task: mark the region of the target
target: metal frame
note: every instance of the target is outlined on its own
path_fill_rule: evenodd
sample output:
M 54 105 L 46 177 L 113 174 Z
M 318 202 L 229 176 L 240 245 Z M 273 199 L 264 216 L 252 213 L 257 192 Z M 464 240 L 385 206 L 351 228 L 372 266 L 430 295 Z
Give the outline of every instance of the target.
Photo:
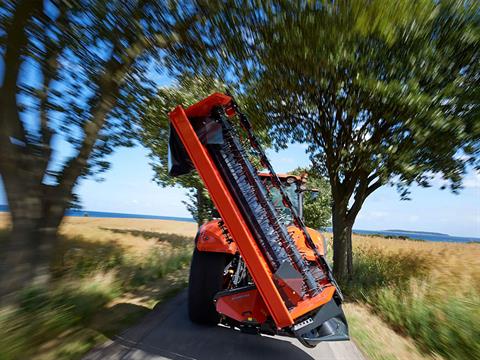
M 323 288 L 316 296 L 302 300 L 292 309 L 288 310 L 278 290 L 273 281 L 273 275 L 256 241 L 245 222 L 239 209 L 230 194 L 226 185 L 204 145 L 200 141 L 191 124 L 189 118 L 207 117 L 214 106 L 225 106 L 231 103 L 232 98 L 223 94 L 216 93 L 202 101 L 186 109 L 179 106 L 169 114 L 170 120 L 186 149 L 199 174 L 210 193 L 212 200 L 219 212 L 224 222 L 236 243 L 250 273 L 277 327 L 282 328 L 293 325 L 294 320 L 326 303 L 331 300 L 336 290 L 334 286 L 328 283 Z

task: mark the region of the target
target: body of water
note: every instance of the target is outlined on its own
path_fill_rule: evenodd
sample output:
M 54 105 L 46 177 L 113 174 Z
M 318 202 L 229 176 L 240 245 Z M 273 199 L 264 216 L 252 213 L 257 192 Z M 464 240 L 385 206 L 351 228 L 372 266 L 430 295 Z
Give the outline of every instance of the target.
M 375 235 L 384 236 L 403 237 L 417 240 L 421 240 L 441 242 L 453 242 L 457 243 L 480 242 L 480 238 L 451 236 L 446 234 L 396 230 L 362 230 L 354 229 L 353 233 L 364 235 Z M 149 215 L 121 213 L 77 210 L 67 210 L 66 215 L 71 216 L 82 217 L 86 216 L 90 217 L 107 218 L 127 218 L 150 219 L 169 220 L 189 222 L 195 222 L 193 218 Z M 0 212 L 4 212 L 8 211 L 8 207 L 5 205 L 0 205 Z M 332 228 L 326 228 L 326 231 L 332 231 Z
M 90 217 L 105 218 L 127 218 L 150 219 L 169 220 L 187 222 L 197 222 L 193 218 L 164 216 L 154 215 L 131 214 L 125 213 L 104 212 L 96 211 L 72 210 L 66 210 L 66 216 L 86 217 L 86 216 Z
M 154 215 L 132 214 L 126 213 L 104 212 L 98 211 L 76 210 L 71 209 L 66 211 L 66 216 L 85 217 L 108 218 L 124 218 L 151 219 L 168 220 L 188 222 L 196 222 L 193 218 L 181 217 L 162 216 Z M 9 208 L 5 205 L 0 205 L 0 212 L 7 212 Z
M 480 238 L 451 236 L 446 234 L 441 234 L 422 232 L 409 231 L 387 230 L 382 231 L 366 230 L 360 230 L 354 229 L 353 233 L 364 235 L 377 235 L 384 236 L 403 237 L 411 239 L 441 242 L 468 243 L 466 242 L 480 242 Z

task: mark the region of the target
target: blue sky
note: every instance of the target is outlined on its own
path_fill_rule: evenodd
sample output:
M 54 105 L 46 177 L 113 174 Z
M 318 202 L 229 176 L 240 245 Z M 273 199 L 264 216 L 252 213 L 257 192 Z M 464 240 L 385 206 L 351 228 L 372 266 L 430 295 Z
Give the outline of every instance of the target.
M 411 201 L 401 201 L 398 194 L 394 188 L 386 186 L 373 193 L 367 200 L 356 221 L 355 228 L 373 230 L 398 229 L 443 232 L 451 235 L 480 237 L 480 177 L 478 173 L 470 172 L 465 180 L 465 188 L 458 196 L 440 188 L 440 182 L 435 182 L 435 187 L 427 188 L 412 187 Z M 120 148 L 109 158 L 113 167 L 104 175 L 105 181 L 99 182 L 89 179 L 80 181 L 78 190 L 84 209 L 100 211 L 172 216 L 190 217 L 182 201 L 186 199 L 184 190 L 179 188 L 161 188 L 152 181 L 153 172 L 149 164 L 148 152 L 145 148 L 138 146 L 134 148 Z M 269 152 L 270 158 L 276 170 L 280 172 L 286 172 L 298 166 L 307 166 L 309 162 L 301 144 L 294 144 L 279 153 Z M 3 187 L 0 191 L 0 204 L 6 203 Z
M 464 188 L 458 196 L 446 190 L 440 190 L 440 181 L 435 182 L 432 188 L 412 187 L 411 201 L 401 201 L 395 188 L 387 186 L 380 189 L 368 198 L 356 221 L 355 228 L 372 230 L 399 229 L 444 232 L 452 235 L 480 237 L 480 175 L 470 172 L 466 178 Z M 190 216 L 181 200 L 185 200 L 185 190 L 178 188 L 161 188 L 152 181 L 153 173 L 150 167 L 146 149 L 139 147 L 131 149 L 120 149 L 111 158 L 113 167 L 105 176 L 105 181 L 100 183 L 90 180 L 83 180 L 79 187 L 79 192 L 85 209 L 105 211 L 177 216 Z M 293 144 L 288 149 L 277 153 L 271 151 L 269 155 L 276 170 L 280 172 L 287 172 L 298 166 L 307 166 L 309 161 L 301 144 Z
M 358 229 L 373 230 L 395 229 L 429 231 L 446 233 L 451 235 L 480 237 L 480 174 L 470 171 L 464 182 L 465 188 L 458 196 L 446 190 L 440 190 L 441 182 L 436 180 L 432 188 L 412 187 L 411 201 L 401 201 L 395 189 L 388 186 L 382 187 L 370 196 L 359 214 L 354 227 Z M 182 201 L 186 199 L 185 190 L 178 188 L 160 188 L 153 180 L 153 172 L 149 164 L 148 151 L 140 146 L 133 148 L 120 148 L 108 158 L 112 164 L 111 169 L 103 175 L 105 181 L 99 182 L 89 179 L 80 181 L 77 190 L 85 210 L 185 217 L 191 217 Z M 274 168 L 279 172 L 287 172 L 299 166 L 308 166 L 309 161 L 304 151 L 305 147 L 300 144 L 294 144 L 278 153 L 269 152 Z M 53 162 L 60 161 L 71 154 L 71 148 L 61 139 L 55 144 L 56 151 Z M 151 73 L 158 86 L 171 85 L 172 80 L 163 74 Z M 0 204 L 6 204 L 6 199 L 0 178 Z M 29 76 L 29 82 L 35 81 L 35 76 Z

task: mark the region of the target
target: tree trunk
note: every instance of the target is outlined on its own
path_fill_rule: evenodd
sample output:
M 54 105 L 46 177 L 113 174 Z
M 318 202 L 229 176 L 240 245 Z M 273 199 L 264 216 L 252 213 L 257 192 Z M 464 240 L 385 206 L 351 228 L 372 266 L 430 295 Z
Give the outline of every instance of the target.
M 50 278 L 50 264 L 57 242 L 57 230 L 62 219 L 65 207 L 60 205 L 60 201 L 54 201 L 44 192 L 42 187 L 29 180 L 23 182 L 19 179 L 4 174 L 3 177 L 9 205 L 12 224 L 10 236 L 3 245 L 3 249 L 0 254 L 0 297 L 3 303 L 7 302 L 18 290 L 31 285 L 45 286 Z
M 196 188 L 196 194 L 197 216 L 196 214 L 198 228 L 199 227 L 203 225 L 205 221 L 204 204 L 205 200 L 203 194 L 202 188 L 201 186 Z
M 339 207 L 334 205 L 332 213 L 333 231 L 333 250 L 334 276 L 338 282 L 343 283 L 351 279 L 353 274 L 352 238 L 352 228 L 353 224 L 347 220 L 347 208 Z
M 45 213 L 42 222 L 46 220 L 52 226 L 42 226 L 36 219 L 32 219 L 18 223 L 13 223 L 10 235 L 5 244 L 0 259 L 1 263 L 0 282 L 0 298 L 13 294 L 24 287 L 33 285 L 40 286 L 46 286 L 50 279 L 50 267 L 52 256 L 57 245 L 57 228 L 61 218 Z

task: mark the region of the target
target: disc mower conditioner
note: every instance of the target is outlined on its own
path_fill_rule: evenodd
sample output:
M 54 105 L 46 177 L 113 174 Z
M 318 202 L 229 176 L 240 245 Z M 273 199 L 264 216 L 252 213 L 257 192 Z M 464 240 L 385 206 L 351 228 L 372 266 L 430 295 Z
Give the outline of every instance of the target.
M 186 109 L 180 106 L 170 113 L 169 171 L 172 176 L 179 176 L 196 168 L 220 216 L 199 228 L 190 272 L 189 291 L 189 315 L 191 320 L 198 323 L 214 325 L 222 323 L 246 332 L 284 335 L 298 338 L 304 346 L 311 347 L 322 341 L 348 340 L 348 327 L 341 307 L 342 295 L 325 258 L 326 247 L 322 234 L 306 227 L 302 218 L 305 177 L 276 174 L 254 134 L 250 123 L 231 96 L 216 93 Z M 259 173 L 250 160 L 253 156 L 258 157 L 258 162 L 267 172 Z M 248 149 L 243 148 L 244 143 L 251 145 Z M 244 134 L 245 139 L 240 138 L 239 133 Z

